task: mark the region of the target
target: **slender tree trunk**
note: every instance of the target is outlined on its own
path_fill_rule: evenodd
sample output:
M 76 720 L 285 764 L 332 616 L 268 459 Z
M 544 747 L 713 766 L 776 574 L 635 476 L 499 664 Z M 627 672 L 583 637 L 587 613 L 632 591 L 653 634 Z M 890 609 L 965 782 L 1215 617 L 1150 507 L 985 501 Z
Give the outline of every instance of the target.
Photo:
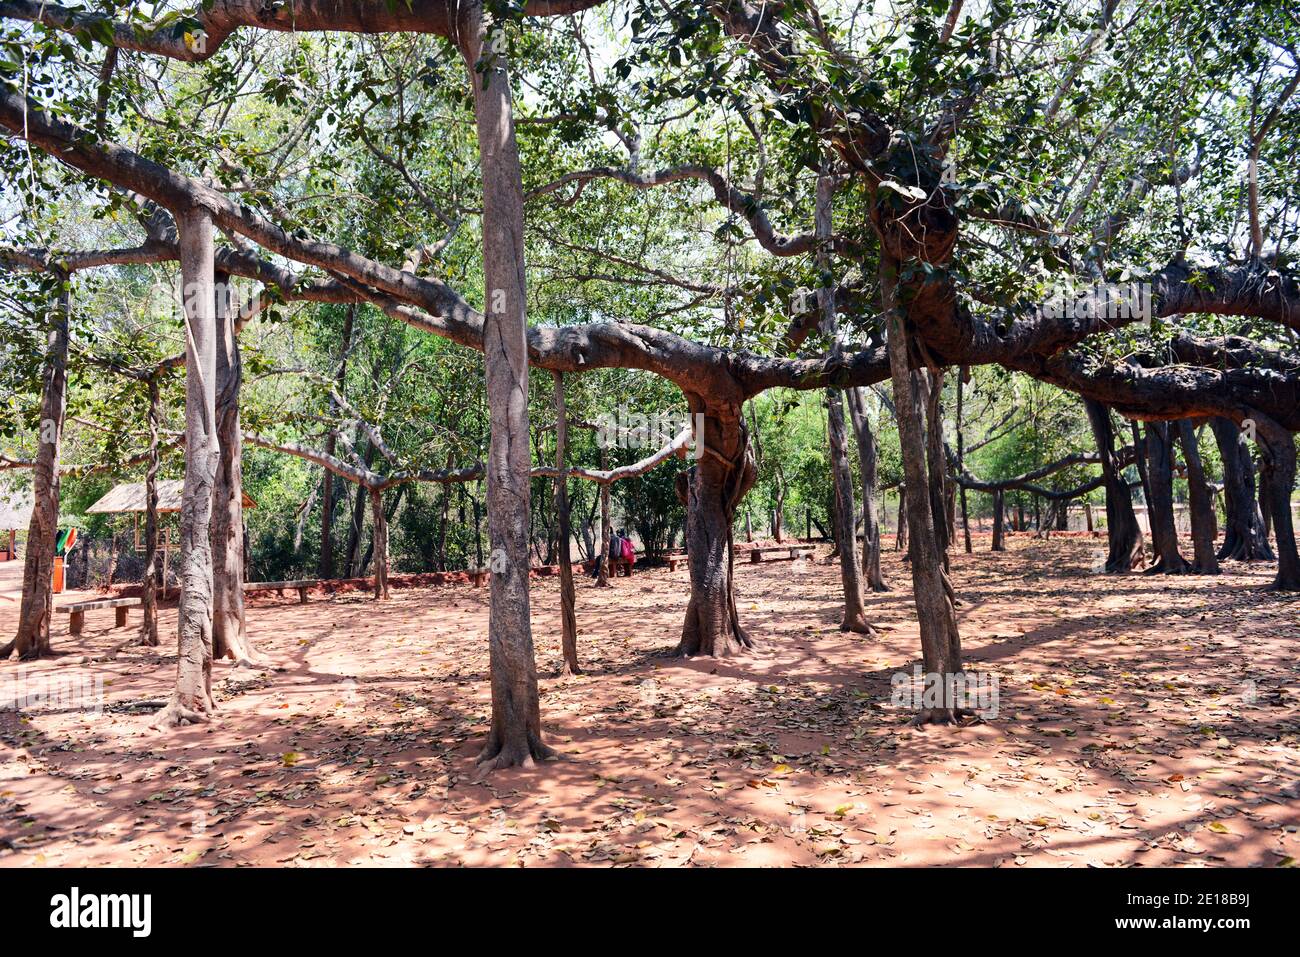
M 600 489 L 600 502 L 601 524 L 600 549 L 597 559 L 597 587 L 609 587 L 609 552 L 611 541 L 610 487 L 608 483 L 602 483 Z M 600 451 L 600 466 L 602 471 L 607 471 L 609 468 L 607 447 L 602 440 Z
M 1173 508 L 1172 457 L 1168 422 L 1147 422 L 1146 429 L 1147 472 L 1151 498 L 1148 503 L 1148 512 L 1156 561 L 1147 571 L 1151 573 L 1178 574 L 1186 573 L 1190 567 L 1179 552 L 1176 526 Z
M 178 664 L 174 697 L 158 717 L 159 727 L 208 720 L 214 706 L 211 690 L 213 643 L 213 562 L 210 539 L 213 493 L 217 476 L 219 457 L 215 403 L 217 364 L 217 334 L 212 223 L 209 213 L 199 206 L 177 215 L 187 335 L 186 364 L 186 463 L 181 512 L 181 592 L 178 619 Z
M 334 474 L 325 468 L 323 479 L 323 497 L 322 502 L 318 577 L 325 581 L 334 577 L 333 519 L 336 504 L 335 497 Z M 346 383 L 347 361 L 351 350 L 356 311 L 356 304 L 350 304 L 345 315 L 336 379 L 336 387 L 341 395 Z M 326 454 L 335 455 L 337 437 L 332 430 L 326 438 Z
M 906 486 L 912 493 L 907 500 L 910 563 L 926 674 L 938 674 L 944 682 L 962 670 L 960 641 L 954 608 L 945 581 L 932 510 L 924 492 L 929 486 L 926 465 L 926 447 L 920 406 L 914 386 L 905 322 L 897 297 L 898 262 L 889 252 L 881 250 L 880 262 L 882 307 L 887 319 L 887 344 Z M 918 722 L 950 722 L 960 715 L 953 702 L 945 701 L 942 707 L 922 709 L 917 718 Z
M 478 490 L 479 486 L 476 482 L 475 491 L 471 496 L 472 508 L 474 520 L 474 535 L 476 562 L 475 569 L 480 570 L 485 569 L 482 541 L 481 527 L 482 521 L 482 509 Z
M 964 467 L 964 454 L 963 413 L 964 385 L 968 381 L 970 373 L 968 366 L 963 366 L 959 371 L 956 388 L 957 392 L 956 430 L 957 452 L 957 466 L 959 473 Z M 973 551 L 969 524 L 969 514 L 967 496 L 967 491 L 964 485 L 959 485 L 959 492 L 965 552 L 970 555 Z
M 1005 540 L 1005 520 L 1004 493 L 1002 489 L 998 489 L 993 492 L 993 533 L 991 551 L 1006 551 Z
M 1258 503 L 1263 519 L 1263 534 L 1266 541 L 1273 533 L 1273 522 L 1274 512 L 1270 498 L 1271 492 L 1271 487 L 1265 476 L 1266 466 L 1265 462 L 1261 459 L 1259 466 L 1258 497 Z
M 839 561 L 844 602 L 840 630 L 872 634 L 874 630 L 867 620 L 858 550 L 856 546 L 856 508 L 853 498 L 852 474 L 847 452 L 842 392 L 836 388 L 826 389 L 829 440 L 835 496 L 835 520 L 836 536 L 840 543 Z
M 578 674 L 581 670 L 577 657 L 575 599 L 570 546 L 571 531 L 566 469 L 567 435 L 567 415 L 562 374 L 554 372 L 554 400 L 556 419 L 556 467 L 560 475 L 556 478 L 555 507 L 558 529 L 558 545 L 561 586 L 562 655 L 561 674 Z
M 1083 400 L 1101 460 L 1106 500 L 1108 554 L 1104 569 L 1108 573 L 1127 573 L 1140 564 L 1144 553 L 1141 530 L 1133 508 L 1131 490 L 1115 464 L 1114 433 L 1109 411 L 1104 405 L 1093 400 Z
M 1223 542 L 1217 554 L 1218 560 L 1231 559 L 1247 561 L 1273 560 L 1275 556 L 1269 542 L 1256 494 L 1254 467 L 1246 438 L 1239 426 L 1229 419 L 1217 417 L 1210 421 L 1223 464 L 1225 525 Z
M 1179 443 L 1182 448 L 1186 469 L 1189 492 L 1191 526 L 1194 548 L 1193 571 L 1199 574 L 1218 575 L 1220 570 L 1215 553 L 1216 521 L 1212 497 L 1204 473 L 1195 432 L 1189 419 L 1181 419 L 1177 425 Z
M 317 577 L 323 580 L 327 580 L 333 577 L 333 567 L 334 563 L 332 530 L 334 506 L 334 475 L 329 469 L 323 469 L 323 478 L 320 538 Z M 336 453 L 336 436 L 330 433 L 325 442 L 325 453 L 332 456 Z
M 243 593 L 244 575 L 244 540 L 242 469 L 242 435 L 239 404 L 242 381 L 242 362 L 236 332 L 237 316 L 228 275 L 216 275 L 216 397 L 217 433 L 220 455 L 212 506 L 213 613 L 213 658 L 252 664 L 259 658 L 247 635 Z
M 773 538 L 778 544 L 783 542 L 783 518 L 785 494 L 784 476 L 778 471 L 776 483 L 776 501 L 773 513 Z M 811 538 L 811 532 L 809 528 L 807 537 Z M 797 537 L 797 525 L 796 527 L 796 539 Z
M 14 656 L 25 661 L 52 654 L 50 631 L 53 608 L 53 571 L 58 525 L 60 491 L 59 458 L 67 401 L 67 364 L 71 302 L 70 278 L 64 274 L 56 274 L 62 285 L 57 304 L 51 311 L 43 375 L 41 417 L 38 427 L 39 447 L 32 475 L 32 510 L 25 549 L 23 580 L 18 629 L 15 638 L 0 650 L 0 659 Z
M 842 389 L 832 387 L 826 390 L 827 427 L 835 502 L 833 518 L 839 547 L 839 561 L 844 604 L 840 630 L 872 634 L 874 630 L 867 620 L 859 555 L 856 545 L 856 517 L 851 466 L 849 461 Z M 831 275 L 829 242 L 832 232 L 834 181 L 830 157 L 823 157 L 816 190 L 815 233 L 820 240 L 816 260 L 823 276 Z M 832 356 L 840 356 L 843 350 L 843 341 L 838 326 L 834 286 L 829 284 L 820 289 L 821 328 L 833 337 Z
M 482 7 L 475 1 L 462 12 L 460 42 L 472 85 L 483 186 L 483 261 L 485 284 L 484 346 L 490 423 L 488 478 L 488 518 L 492 560 L 489 623 L 492 724 L 479 760 L 483 771 L 519 765 L 527 766 L 555 755 L 542 739 L 536 667 L 530 620 L 529 580 L 530 454 L 528 403 L 528 356 L 526 339 L 523 192 L 512 110 L 510 81 L 504 55 L 492 51 L 496 38 L 485 26 Z
M 929 478 L 928 497 L 932 512 L 936 540 L 945 571 L 949 568 L 948 549 L 952 542 L 953 527 L 948 518 L 946 490 L 946 463 L 943 442 L 943 432 L 941 400 L 944 378 L 942 370 L 926 376 L 918 375 L 925 412 L 926 459 Z
M 367 489 L 371 506 L 372 522 L 374 574 L 374 598 L 378 601 L 389 599 L 389 563 L 387 517 L 384 508 L 382 488 Z
M 439 529 L 437 545 L 437 570 L 446 572 L 448 563 L 447 556 L 447 535 L 450 518 L 450 495 L 448 486 L 444 484 L 440 490 L 440 510 Z M 448 456 L 448 469 L 453 467 L 452 458 Z
M 864 541 L 863 548 L 863 562 L 868 588 L 875 592 L 884 592 L 890 590 L 883 578 L 881 567 L 881 531 L 877 513 L 878 475 L 876 443 L 867 411 L 865 389 L 856 387 L 847 392 L 852 423 L 858 448 L 863 492 Z
M 1135 466 L 1138 472 L 1148 520 L 1148 532 L 1152 537 L 1153 563 L 1156 559 L 1151 502 L 1152 495 L 1149 472 L 1150 470 L 1147 445 L 1143 438 L 1142 433 L 1136 420 L 1130 420 L 1130 426 L 1135 458 Z
M 906 484 L 900 484 L 898 488 L 899 499 L 897 512 L 895 550 L 902 551 L 908 548 L 906 493 Z
M 347 577 L 358 578 L 363 574 L 366 563 L 361 548 L 368 497 L 364 488 L 358 484 L 352 506 L 351 524 L 349 528 L 348 540 L 345 555 L 345 566 Z M 372 443 L 367 442 L 363 460 L 368 469 L 372 465 L 377 451 Z
M 1295 486 L 1296 468 L 1296 446 L 1292 434 L 1267 417 L 1256 413 L 1257 433 L 1261 455 L 1261 485 L 1267 487 L 1267 499 L 1271 507 L 1277 551 L 1278 568 L 1277 577 L 1267 590 L 1300 591 L 1300 563 L 1291 510 L 1290 498 Z
M 149 646 L 159 646 L 157 597 L 158 561 L 158 501 L 157 476 L 160 464 L 159 435 L 161 428 L 161 402 L 159 374 L 157 370 L 147 381 L 149 400 L 148 424 L 149 430 L 149 456 L 145 476 L 145 564 L 142 587 L 143 622 L 142 629 L 142 642 Z

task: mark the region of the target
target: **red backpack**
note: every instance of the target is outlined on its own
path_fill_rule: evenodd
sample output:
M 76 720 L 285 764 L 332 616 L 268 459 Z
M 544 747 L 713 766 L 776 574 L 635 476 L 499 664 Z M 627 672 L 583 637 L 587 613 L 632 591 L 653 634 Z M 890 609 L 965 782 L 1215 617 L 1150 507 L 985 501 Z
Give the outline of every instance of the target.
M 626 537 L 622 539 L 622 557 L 630 563 L 634 563 L 635 559 L 635 551 L 632 543 L 630 539 Z

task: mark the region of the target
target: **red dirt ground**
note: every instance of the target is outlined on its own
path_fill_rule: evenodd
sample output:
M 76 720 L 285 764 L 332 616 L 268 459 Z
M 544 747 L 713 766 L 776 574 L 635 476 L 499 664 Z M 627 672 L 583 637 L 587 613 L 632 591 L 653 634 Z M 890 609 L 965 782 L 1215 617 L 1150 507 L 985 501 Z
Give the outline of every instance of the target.
M 81 637 L 66 636 L 66 616 L 57 616 L 55 644 L 66 655 L 34 664 L 0 663 L 0 702 L 59 682 L 103 680 L 103 712 L 90 714 L 79 700 L 0 710 L 0 865 L 522 865 L 627 864 L 639 866 L 921 864 L 1017 866 L 1290 865 L 1300 858 L 1300 668 L 1300 601 L 1259 591 L 1273 569 L 1229 563 L 1222 578 L 1091 574 L 1097 541 L 1016 537 L 1011 552 L 953 556 L 967 667 L 998 676 L 1000 714 L 983 726 L 915 729 L 890 701 L 890 677 L 915 663 L 918 645 L 906 571 L 892 551 L 885 564 L 894 592 L 868 598 L 872 615 L 890 630 L 875 639 L 838 632 L 837 567 L 824 563 L 736 564 L 741 617 L 765 643 L 763 652 L 745 659 L 684 661 L 670 656 L 686 603 L 686 571 L 642 571 L 602 591 L 579 579 L 579 639 L 586 675 L 558 679 L 558 579 L 535 580 L 533 608 L 545 732 L 565 759 L 474 783 L 474 756 L 487 726 L 486 590 L 463 585 L 401 590 L 383 607 L 355 592 L 298 605 L 295 596 L 250 607 L 249 628 L 276 670 L 254 671 L 217 664 L 218 721 L 165 734 L 148 730 L 152 704 L 167 698 L 175 656 L 134 648 L 100 662 L 124 637 L 109 612 L 90 612 Z M 17 603 L 0 600 L 0 635 L 13 632 Z

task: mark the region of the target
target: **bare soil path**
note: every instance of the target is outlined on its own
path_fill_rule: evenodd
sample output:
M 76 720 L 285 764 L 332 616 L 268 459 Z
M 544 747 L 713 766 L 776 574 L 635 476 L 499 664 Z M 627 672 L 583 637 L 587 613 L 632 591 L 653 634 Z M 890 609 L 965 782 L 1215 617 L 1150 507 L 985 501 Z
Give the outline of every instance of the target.
M 558 580 L 534 580 L 534 613 L 545 732 L 564 760 L 474 781 L 474 756 L 487 726 L 486 590 L 463 585 L 400 590 L 382 606 L 357 593 L 312 600 L 260 598 L 249 608 L 249 628 L 277 671 L 217 668 L 218 721 L 164 735 L 148 730 L 152 704 L 168 697 L 175 656 L 133 647 L 101 662 L 124 638 L 109 614 L 88 616 L 84 635 L 72 639 L 58 616 L 53 661 L 0 663 L 0 865 L 509 865 L 628 864 L 640 866 L 922 864 L 1018 866 L 1286 865 L 1300 859 L 1300 600 L 1257 590 L 1272 578 L 1270 566 L 1230 564 L 1221 578 L 1092 574 L 1096 540 L 1012 536 L 1010 552 L 953 555 L 967 665 L 999 679 L 999 716 L 975 727 L 914 729 L 890 699 L 891 676 L 912 669 L 919 648 L 905 568 L 893 551 L 884 564 L 894 592 L 868 598 L 870 614 L 889 629 L 877 640 L 838 632 L 838 570 L 825 562 L 736 564 L 740 614 L 765 644 L 748 659 L 687 661 L 670 657 L 686 603 L 686 571 L 644 570 L 603 590 L 579 578 L 580 677 L 558 678 Z M 0 635 L 12 631 L 18 606 L 0 601 Z M 174 634 L 175 611 L 163 614 L 162 633 Z M 35 694 L 17 711 L 2 704 Z

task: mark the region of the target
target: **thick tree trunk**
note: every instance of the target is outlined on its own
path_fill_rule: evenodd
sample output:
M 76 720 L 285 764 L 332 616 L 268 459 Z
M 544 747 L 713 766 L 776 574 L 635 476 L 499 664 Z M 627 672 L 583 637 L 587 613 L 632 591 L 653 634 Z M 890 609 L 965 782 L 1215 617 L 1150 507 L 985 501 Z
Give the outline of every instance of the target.
M 863 492 L 864 539 L 863 550 L 863 564 L 868 588 L 875 592 L 883 592 L 891 590 L 883 578 L 881 567 L 881 532 L 877 510 L 878 462 L 875 439 L 867 412 L 865 389 L 855 388 L 847 391 L 852 422 L 858 448 Z
M 213 564 L 210 535 L 213 496 L 219 457 L 215 403 L 217 352 L 212 221 L 207 211 L 198 206 L 178 216 L 180 254 L 187 335 L 186 362 L 186 462 L 181 511 L 180 570 L 181 595 L 178 616 L 178 661 L 175 693 L 169 705 L 158 716 L 159 727 L 208 720 L 214 706 L 211 691 L 213 644 Z
M 232 292 L 228 276 L 218 273 L 216 283 L 216 320 L 217 326 L 215 399 L 220 456 L 213 498 L 211 533 L 213 569 L 213 658 L 252 664 L 258 657 L 247 635 L 243 593 L 244 575 L 244 539 L 242 471 L 242 435 L 239 404 L 242 381 L 242 363 L 236 332 L 237 308 L 231 301 Z
M 998 489 L 993 492 L 993 531 L 991 551 L 1005 551 L 1005 514 L 1004 493 L 1002 489 Z
M 736 515 L 736 503 L 753 484 L 754 464 L 746 448 L 739 463 L 717 462 L 707 456 L 685 471 L 677 473 L 677 493 L 686 507 L 686 563 L 690 569 L 690 598 L 676 653 L 689 658 L 701 655 L 723 658 L 754 647 L 754 639 L 740 624 L 733 585 L 735 574 L 735 551 L 732 546 L 732 522 Z
M 1172 455 L 1168 422 L 1147 422 L 1145 428 L 1148 481 L 1150 494 L 1148 513 L 1156 562 L 1146 571 L 1150 573 L 1185 574 L 1191 568 L 1178 551 L 1178 540 L 1173 505 Z
M 1217 417 L 1210 421 L 1223 464 L 1225 524 L 1223 542 L 1217 554 L 1218 560 L 1231 559 L 1247 561 L 1273 560 L 1275 556 L 1270 545 L 1256 495 L 1254 466 L 1245 435 L 1236 423 L 1227 418 Z
M 1277 577 L 1267 590 L 1300 591 L 1300 558 L 1298 554 L 1290 501 L 1295 486 L 1296 468 L 1296 446 L 1292 434 L 1262 414 L 1254 413 L 1261 456 L 1261 485 L 1267 487 L 1267 499 L 1271 507 L 1277 551 L 1278 568 Z
M 733 592 L 734 552 L 731 532 L 737 505 L 755 481 L 756 469 L 745 426 L 739 415 L 722 419 L 706 413 L 704 420 L 704 435 L 697 437 L 707 452 L 689 469 L 677 474 L 676 490 L 687 511 L 685 542 L 691 581 L 691 592 L 677 654 L 684 656 L 729 656 L 754 646 L 754 640 L 739 623 Z M 692 406 L 693 413 L 704 411 Z
M 927 497 L 931 509 L 939 555 L 943 572 L 942 579 L 950 600 L 955 607 L 958 603 L 949 575 L 951 570 L 949 549 L 952 545 L 955 527 L 955 501 L 947 474 L 947 460 L 944 440 L 941 403 L 944 375 L 942 369 L 916 375 L 918 392 L 925 411 L 926 433 L 926 456 L 929 484 Z
M 1109 411 L 1103 404 L 1085 398 L 1084 403 L 1101 460 L 1106 500 L 1108 554 L 1104 569 L 1108 573 L 1127 573 L 1140 564 L 1144 553 L 1141 531 L 1133 507 L 1131 490 L 1115 464 L 1114 433 Z
M 59 274 L 63 286 L 57 304 L 51 311 L 43 374 L 41 416 L 38 426 L 39 447 L 32 473 L 32 509 L 25 550 L 22 592 L 17 633 L 14 639 L 0 650 L 0 659 L 14 656 L 25 661 L 52 654 L 50 631 L 53 608 L 52 576 L 58 527 L 60 489 L 59 458 L 67 401 L 67 364 L 71 302 L 70 278 Z
M 371 506 L 372 522 L 372 545 L 374 566 L 375 570 L 373 592 L 375 600 L 381 601 L 389 599 L 389 563 L 387 517 L 384 508 L 382 489 L 376 488 L 367 490 Z
M 571 532 L 568 480 L 565 474 L 567 443 L 567 415 L 562 375 L 556 371 L 554 378 L 554 401 L 556 420 L 556 467 L 559 474 L 556 480 L 555 505 L 558 529 L 558 545 L 561 586 L 562 661 L 560 670 L 562 674 L 577 674 L 581 671 L 577 656 L 575 600 L 570 544 Z
M 484 24 L 482 7 L 474 2 L 462 10 L 459 40 L 472 84 L 483 188 L 482 236 L 485 289 L 484 347 L 490 423 L 488 475 L 488 519 L 492 567 L 490 595 L 489 640 L 492 705 L 492 727 L 479 759 L 483 772 L 517 765 L 530 766 L 555 754 L 542 740 L 536 667 L 530 620 L 529 579 L 530 458 L 522 179 L 512 111 L 510 80 L 503 54 L 493 52 L 496 38 Z
M 1218 575 L 1220 571 L 1215 552 L 1216 520 L 1211 493 L 1206 481 L 1194 428 L 1188 419 L 1178 420 L 1177 429 L 1179 443 L 1183 451 L 1189 495 L 1191 526 L 1194 548 L 1193 571 L 1199 574 Z
M 955 613 L 944 578 L 943 566 L 935 531 L 933 511 L 924 490 L 930 488 L 926 465 L 926 447 L 921 412 L 910 362 L 905 319 L 897 299 L 898 263 L 890 253 L 882 251 L 880 261 L 882 306 L 887 320 L 887 344 L 906 487 L 913 491 L 907 498 L 910 562 L 926 674 L 938 674 L 946 684 L 950 677 L 962 671 L 960 640 Z M 917 722 L 951 722 L 961 715 L 954 702 L 945 701 L 941 707 L 921 709 Z
M 159 646 L 157 597 L 159 532 L 158 523 L 158 500 L 157 477 L 160 465 L 159 438 L 161 427 L 161 403 L 159 374 L 157 370 L 147 381 L 149 400 L 148 424 L 149 430 L 149 456 L 145 476 L 145 564 L 142 586 L 143 619 L 141 640 L 146 646 Z

